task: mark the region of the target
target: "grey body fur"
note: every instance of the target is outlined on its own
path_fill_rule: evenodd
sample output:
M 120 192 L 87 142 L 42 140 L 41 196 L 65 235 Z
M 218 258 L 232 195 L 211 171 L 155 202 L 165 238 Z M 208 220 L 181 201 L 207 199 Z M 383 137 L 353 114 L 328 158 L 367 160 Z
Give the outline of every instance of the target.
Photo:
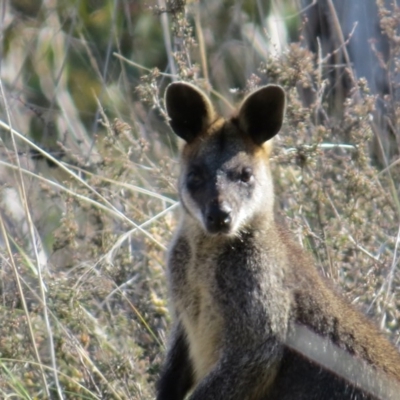
M 273 212 L 273 188 L 268 160 L 271 138 L 280 130 L 284 109 L 284 94 L 281 88 L 270 85 L 259 90 L 244 100 L 237 116 L 228 121 L 219 118 L 205 95 L 190 84 L 176 83 L 167 88 L 166 100 L 167 110 L 175 133 L 187 142 L 182 152 L 179 191 L 183 210 L 180 225 L 169 252 L 168 276 L 174 325 L 166 361 L 157 389 L 157 400 L 182 400 L 191 391 L 190 400 L 221 400 L 384 399 L 396 399 L 400 377 L 400 357 L 397 351 L 366 318 L 344 301 L 317 272 L 312 261 L 277 222 Z M 328 354 L 327 362 L 323 365 L 295 345 L 303 328 L 320 338 L 320 351 Z M 336 369 L 342 351 L 351 356 L 355 364 Z M 368 381 L 369 387 L 365 388 L 363 377 L 373 375 Z

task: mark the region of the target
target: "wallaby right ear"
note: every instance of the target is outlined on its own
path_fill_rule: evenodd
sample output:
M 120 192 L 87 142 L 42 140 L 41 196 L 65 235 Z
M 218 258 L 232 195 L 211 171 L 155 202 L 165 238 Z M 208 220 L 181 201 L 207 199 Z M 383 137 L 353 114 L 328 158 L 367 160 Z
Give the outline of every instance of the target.
M 267 85 L 248 95 L 243 101 L 239 111 L 239 122 L 241 127 L 252 139 L 256 144 L 260 145 L 269 140 L 277 134 L 281 128 L 285 111 L 285 93 L 282 87 L 275 85 Z
M 200 90 L 191 84 L 183 82 L 176 82 L 169 85 L 166 90 L 164 99 L 167 112 L 170 119 L 169 123 L 174 132 L 188 143 L 192 141 L 210 125 L 215 117 L 215 111 L 208 97 Z

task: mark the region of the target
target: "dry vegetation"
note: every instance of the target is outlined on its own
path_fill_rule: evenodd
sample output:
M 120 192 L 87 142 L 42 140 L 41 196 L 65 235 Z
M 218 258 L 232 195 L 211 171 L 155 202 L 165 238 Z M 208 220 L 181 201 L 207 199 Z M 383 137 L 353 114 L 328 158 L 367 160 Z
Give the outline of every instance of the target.
M 46 399 L 150 399 L 164 351 L 168 320 L 164 268 L 165 250 L 176 222 L 177 197 L 175 187 L 177 143 L 165 123 L 162 94 L 169 81 L 181 79 L 193 82 L 211 94 L 225 116 L 247 91 L 266 82 L 280 83 L 287 91 L 288 107 L 284 129 L 275 142 L 273 163 L 277 195 L 277 208 L 303 246 L 313 253 L 319 269 L 339 285 L 350 300 L 371 316 L 397 345 L 400 338 L 399 251 L 400 240 L 399 157 L 400 135 L 398 131 L 400 64 L 400 8 L 378 1 L 380 24 L 389 51 L 385 57 L 377 50 L 375 55 L 389 81 L 385 93 L 371 93 L 366 80 L 357 78 L 345 49 L 350 37 L 334 35 L 336 46 L 331 54 L 312 51 L 301 33 L 308 22 L 297 1 L 273 2 L 263 10 L 259 2 L 212 2 L 206 7 L 193 2 L 187 6 L 177 0 L 145 5 L 129 1 L 102 1 L 12 0 L 1 3 L 0 144 L 0 398 Z M 331 72 L 341 70 L 340 82 Z

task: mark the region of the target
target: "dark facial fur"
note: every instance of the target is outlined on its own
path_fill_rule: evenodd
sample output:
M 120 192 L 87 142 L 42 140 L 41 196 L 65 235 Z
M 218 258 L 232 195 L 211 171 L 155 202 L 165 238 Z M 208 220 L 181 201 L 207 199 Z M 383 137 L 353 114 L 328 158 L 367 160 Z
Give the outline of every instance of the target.
M 180 195 L 182 204 L 186 211 L 195 219 L 208 234 L 219 234 L 234 235 L 241 231 L 260 211 L 264 212 L 266 207 L 272 207 L 272 182 L 270 177 L 269 170 L 265 164 L 265 158 L 258 156 L 263 150 L 248 141 L 235 123 L 226 122 L 205 141 L 199 140 L 198 144 L 187 150 L 185 156 L 187 162 L 181 172 L 180 185 Z

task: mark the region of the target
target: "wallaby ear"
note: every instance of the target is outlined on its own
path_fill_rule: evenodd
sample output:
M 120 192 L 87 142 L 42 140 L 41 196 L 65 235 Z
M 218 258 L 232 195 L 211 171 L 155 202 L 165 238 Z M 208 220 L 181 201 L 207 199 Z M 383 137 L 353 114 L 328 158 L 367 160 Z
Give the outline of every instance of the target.
M 215 111 L 208 97 L 200 90 L 191 84 L 183 82 L 176 82 L 169 85 L 166 90 L 165 95 L 165 103 L 167 112 L 170 119 L 169 123 L 174 132 L 180 137 L 189 143 L 193 140 L 209 126 L 215 117 Z
M 285 93 L 281 86 L 274 85 L 267 85 L 250 94 L 244 99 L 240 108 L 238 117 L 240 126 L 243 131 L 248 134 L 256 144 L 260 145 L 275 136 L 279 131 L 282 125 L 285 109 Z

